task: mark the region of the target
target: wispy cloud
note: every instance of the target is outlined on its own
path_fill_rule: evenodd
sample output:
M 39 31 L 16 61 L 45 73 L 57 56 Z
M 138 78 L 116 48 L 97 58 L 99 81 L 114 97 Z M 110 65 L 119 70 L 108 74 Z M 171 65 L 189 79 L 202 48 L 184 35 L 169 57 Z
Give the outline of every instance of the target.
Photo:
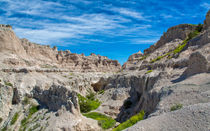
M 149 20 L 144 17 L 142 12 L 138 12 L 130 9 L 124 8 L 113 8 L 110 10 L 112 10 L 121 14 L 122 15 L 123 15 L 134 18 L 134 19 L 143 20 Z
M 32 41 L 45 44 L 54 44 L 54 42 L 66 42 L 62 39 L 81 39 L 88 35 L 103 34 L 109 35 L 111 37 L 122 36 L 131 34 L 139 30 L 143 30 L 151 27 L 151 25 L 146 24 L 136 25 L 130 26 L 129 30 L 125 24 L 133 22 L 129 18 L 141 20 L 148 20 L 142 15 L 144 14 L 130 9 L 124 8 L 119 8 L 112 6 L 111 7 L 110 11 L 120 14 L 109 15 L 102 13 L 84 13 L 77 15 L 73 15 L 75 14 L 74 9 L 76 9 L 75 5 L 71 5 L 69 10 L 62 9 L 66 6 L 61 3 L 57 2 L 52 2 L 39 0 L 35 1 L 31 1 L 23 0 L 25 1 L 13 0 L 15 1 L 8 0 L 4 0 L 8 5 L 6 16 L 7 17 L 6 22 L 11 23 L 9 22 L 16 21 L 14 24 L 15 31 L 20 37 L 24 37 L 28 38 Z M 87 1 L 83 1 L 84 4 L 91 4 L 91 2 Z M 69 42 L 65 44 L 77 44 L 75 43 L 69 43 Z M 76 1 L 72 3 L 79 3 L 79 1 Z M 20 15 L 24 15 L 24 17 L 20 17 Z M 3 19 L 4 16 L 0 16 Z M 71 10 L 72 12 L 67 13 Z
M 210 10 L 210 4 L 208 0 L 204 0 L 200 1 L 196 0 L 186 0 L 178 2 L 177 1 L 153 0 L 139 0 L 135 1 L 123 0 L 100 0 L 96 1 L 88 0 L 71 0 L 73 1 L 65 0 L 23 0 L 0 0 L 0 23 L 5 24 L 11 24 L 19 37 L 24 38 L 28 38 L 30 41 L 42 44 L 47 44 L 65 46 L 73 45 L 78 46 L 89 45 L 86 50 L 93 49 L 92 45 L 104 46 L 105 44 L 111 47 L 114 45 L 131 45 L 135 47 L 142 47 L 144 44 L 149 45 L 156 42 L 164 31 L 168 28 L 175 25 L 183 23 L 191 23 L 195 24 L 203 21 L 204 15 L 209 8 Z M 110 48 L 108 49 L 103 48 L 103 51 L 109 50 L 110 54 Z M 120 46 L 115 46 L 119 49 L 120 49 Z
M 132 39 L 132 44 L 153 44 L 157 42 L 159 38 L 154 39 L 150 39 L 146 38 L 147 39 Z
M 205 2 L 200 5 L 200 6 L 205 8 L 209 10 L 210 8 L 210 3 Z

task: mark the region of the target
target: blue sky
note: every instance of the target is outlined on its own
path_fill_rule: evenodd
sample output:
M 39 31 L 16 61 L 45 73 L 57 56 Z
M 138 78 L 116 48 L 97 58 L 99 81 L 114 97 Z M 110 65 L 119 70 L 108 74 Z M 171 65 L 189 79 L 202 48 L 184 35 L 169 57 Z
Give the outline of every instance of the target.
M 0 24 L 11 24 L 13 27 L 17 35 L 21 38 L 26 38 L 33 42 L 55 46 L 63 50 L 68 49 L 74 53 L 84 53 L 88 55 L 92 52 L 96 54 L 107 56 L 112 59 L 117 59 L 122 65 L 130 55 L 141 50 L 143 53 L 143 50 L 153 44 L 159 39 L 163 32 L 166 32 L 169 27 L 183 23 L 190 23 L 194 24 L 203 23 L 206 13 L 210 7 L 210 0 L 31 0 L 0 0 Z

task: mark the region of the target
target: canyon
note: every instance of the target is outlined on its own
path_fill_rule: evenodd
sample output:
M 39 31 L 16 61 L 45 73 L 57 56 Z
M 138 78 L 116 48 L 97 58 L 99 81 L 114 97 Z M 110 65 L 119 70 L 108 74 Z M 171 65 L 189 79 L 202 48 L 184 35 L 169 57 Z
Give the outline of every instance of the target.
M 88 107 L 83 107 L 81 103 L 88 100 L 88 96 L 94 96 L 94 102 L 97 107 L 88 111 L 102 114 L 117 122 L 105 130 L 113 130 L 143 110 L 144 116 L 142 120 L 129 127 L 124 129 L 128 131 L 158 131 L 175 130 L 206 131 L 210 130 L 210 11 L 207 12 L 204 24 L 193 25 L 191 24 L 181 24 L 170 28 L 161 36 L 160 40 L 142 53 L 140 51 L 131 55 L 126 63 L 121 66 L 117 60 L 112 60 L 104 56 L 97 55 L 92 53 L 88 56 L 81 54 L 75 54 L 68 50 L 64 51 L 58 51 L 57 47 L 50 48 L 50 46 L 33 43 L 26 39 L 21 39 L 16 36 L 11 26 L 1 25 L 0 28 L 0 126 L 1 131 L 10 130 L 19 131 L 30 130 L 41 131 L 39 130 L 56 131 L 99 131 L 104 130 L 98 121 L 85 116 L 85 112 Z

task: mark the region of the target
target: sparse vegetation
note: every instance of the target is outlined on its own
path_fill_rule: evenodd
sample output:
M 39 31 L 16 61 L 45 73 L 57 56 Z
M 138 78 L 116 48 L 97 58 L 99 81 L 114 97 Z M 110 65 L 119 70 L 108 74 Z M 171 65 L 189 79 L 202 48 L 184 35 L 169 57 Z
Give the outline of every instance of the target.
M 190 40 L 198 35 L 200 35 L 198 34 L 202 31 L 203 25 L 202 24 L 198 24 L 196 27 L 196 28 L 193 32 L 189 33 L 188 37 L 183 41 L 183 43 L 178 46 L 173 52 L 173 54 L 180 53 L 184 48 L 187 44 L 189 40 Z
M 104 94 L 105 91 L 103 90 L 101 90 L 97 93 L 100 94 Z
M 30 118 L 31 118 L 34 113 L 36 113 L 39 109 L 39 104 L 38 106 L 36 105 L 32 105 L 29 109 L 29 111 L 27 117 L 24 118 L 21 122 L 21 127 L 19 128 L 23 128 L 24 131 L 26 128 L 27 123 L 28 123 Z
M 0 116 L 0 124 L 3 120 Z
M 33 126 L 31 130 L 32 131 L 40 127 L 40 124 L 37 124 Z
M 143 56 L 137 60 L 141 60 L 139 61 L 146 59 L 148 57 L 145 55 Z
M 22 101 L 24 105 L 30 104 L 29 103 L 30 101 L 28 97 L 26 96 L 25 96 L 23 101 Z
M 41 68 L 56 68 L 58 67 L 47 64 L 44 64 L 46 65 L 41 65 Z
M 10 123 L 11 125 L 15 124 L 15 123 L 19 117 L 19 113 L 15 113 L 15 114 L 12 119 Z
M 167 56 L 171 54 L 171 52 L 170 52 L 168 53 L 167 53 L 161 56 L 159 56 L 156 58 L 150 61 L 150 63 L 153 63 Z
M 153 70 L 149 70 L 145 73 L 147 74 L 151 73 Z
M 100 105 L 100 103 L 98 99 L 95 100 L 95 97 L 93 100 L 92 96 L 89 96 L 90 99 L 87 98 L 79 94 L 78 95 L 79 103 L 80 107 L 80 111 L 83 113 L 86 113 L 92 110 L 93 110 L 97 109 Z
M 2 129 L 0 130 L 2 131 L 7 131 L 7 126 L 6 126 Z
M 90 90 L 88 91 L 88 95 L 86 95 L 86 98 L 93 101 L 95 100 L 95 93 Z
M 182 108 L 184 106 L 181 104 L 176 104 L 172 106 L 170 110 L 173 111 L 177 110 Z
M 168 56 L 169 59 L 173 57 L 171 55 L 173 52 L 173 56 L 174 55 L 181 52 L 187 44 L 189 40 L 190 40 L 197 36 L 197 34 L 198 36 L 201 31 L 202 31 L 203 25 L 201 24 L 195 25 L 196 27 L 196 28 L 193 32 L 189 33 L 188 37 L 184 40 L 182 44 L 178 45 L 178 47 L 177 47 L 171 52 L 166 53 L 165 55 L 159 56 L 156 58 L 150 61 L 150 63 L 153 63 L 167 56 Z
M 39 105 L 32 105 L 30 109 L 29 110 L 29 115 L 31 116 L 39 110 Z
M 145 112 L 144 114 L 144 111 L 140 111 L 139 113 L 133 116 L 129 119 L 126 121 L 122 123 L 111 131 L 121 131 L 129 127 L 130 127 L 138 122 L 138 121 L 143 120 Z
M 7 86 L 13 87 L 12 83 L 5 81 L 4 80 L 4 84 Z
M 91 113 L 83 114 L 83 115 L 89 118 L 91 118 L 97 120 L 99 125 L 100 126 L 104 129 L 108 129 L 112 127 L 116 124 L 116 121 L 110 117 L 107 116 L 96 112 L 89 112 Z

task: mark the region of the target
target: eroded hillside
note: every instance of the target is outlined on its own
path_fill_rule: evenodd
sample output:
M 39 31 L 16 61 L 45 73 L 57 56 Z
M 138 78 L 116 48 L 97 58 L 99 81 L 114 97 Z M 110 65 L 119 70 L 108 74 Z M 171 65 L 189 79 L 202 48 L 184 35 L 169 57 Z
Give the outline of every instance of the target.
M 0 27 L 0 96 L 0 122 L 1 130 L 24 130 L 47 130 L 51 131 L 70 130 L 82 131 L 87 130 L 93 131 L 108 130 L 112 130 L 116 131 L 125 129 L 130 131 L 137 130 L 147 131 L 168 130 L 209 130 L 210 128 L 210 61 L 210 12 L 209 10 L 203 25 L 182 24 L 170 28 L 163 35 L 158 42 L 147 49 L 143 53 L 139 52 L 131 55 L 122 68 L 118 62 L 103 56 L 93 54 L 86 56 L 72 53 L 69 51 L 58 51 L 56 47 L 52 48 L 30 42 L 26 39 L 20 39 L 16 36 L 11 27 Z

